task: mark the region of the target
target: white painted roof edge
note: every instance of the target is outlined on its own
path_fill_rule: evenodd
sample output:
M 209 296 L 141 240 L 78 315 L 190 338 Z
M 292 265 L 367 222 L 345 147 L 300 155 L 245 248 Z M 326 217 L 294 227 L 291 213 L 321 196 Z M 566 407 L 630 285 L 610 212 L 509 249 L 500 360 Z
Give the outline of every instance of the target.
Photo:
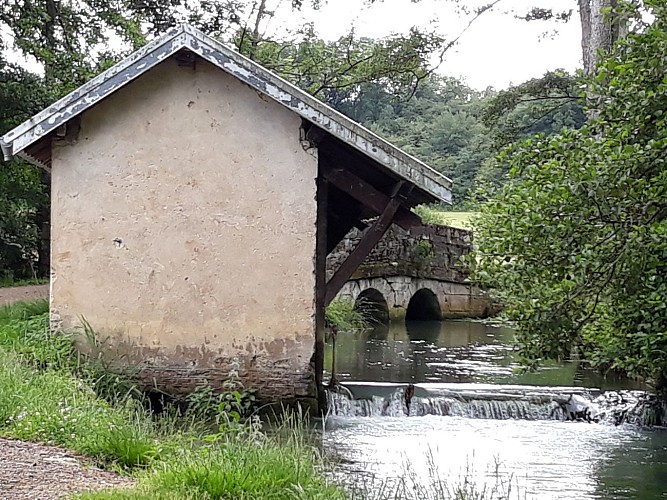
M 364 127 L 249 59 L 234 51 L 189 25 L 180 25 L 136 51 L 126 58 L 7 133 L 0 140 L 0 144 L 6 161 L 26 148 L 175 53 L 184 48 L 193 52 L 338 138 L 412 183 L 441 201 L 451 202 L 451 180 L 422 162 L 389 143 Z

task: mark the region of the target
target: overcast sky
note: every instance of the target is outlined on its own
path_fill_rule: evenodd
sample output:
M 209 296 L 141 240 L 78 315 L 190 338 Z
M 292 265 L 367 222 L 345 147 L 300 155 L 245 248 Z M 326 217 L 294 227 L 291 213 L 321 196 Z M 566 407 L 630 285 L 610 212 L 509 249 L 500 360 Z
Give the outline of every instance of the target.
M 440 72 L 446 75 L 463 78 L 472 88 L 484 89 L 488 86 L 501 88 L 543 75 L 546 71 L 561 68 L 571 72 L 581 66 L 580 26 L 576 8 L 577 0 L 502 0 L 492 12 L 487 12 L 478 18 L 463 36 L 459 44 L 449 51 Z M 408 30 L 413 25 L 435 27 L 440 34 L 453 38 L 464 29 L 470 18 L 455 12 L 455 0 L 425 0 L 415 3 L 410 0 L 385 0 L 365 9 L 360 9 L 361 0 L 332 0 L 318 11 L 305 8 L 303 15 L 305 20 L 312 19 L 318 32 L 327 39 L 334 39 L 344 34 L 353 25 L 359 35 L 377 38 Z M 562 11 L 573 10 L 571 22 L 528 22 L 515 18 L 513 13 L 524 14 L 534 6 L 557 9 Z M 458 2 L 471 7 L 488 3 L 492 0 L 462 0 Z
M 489 86 L 499 89 L 543 75 L 546 71 L 562 68 L 571 72 L 581 66 L 580 25 L 576 10 L 577 0 L 501 0 L 494 10 L 481 15 L 461 38 L 459 43 L 448 52 L 439 72 L 445 75 L 460 78 L 472 87 L 482 90 Z M 364 0 L 328 0 L 322 8 L 314 10 L 307 4 L 300 13 L 294 14 L 289 7 L 291 0 L 268 0 L 267 7 L 275 9 L 276 15 L 266 28 L 268 35 L 281 31 L 281 27 L 296 27 L 305 22 L 314 21 L 316 30 L 324 39 L 333 40 L 347 33 L 353 26 L 358 35 L 379 38 L 407 31 L 413 26 L 433 28 L 448 40 L 458 36 L 469 22 L 471 17 L 456 11 L 456 3 L 473 8 L 493 0 L 378 0 L 373 5 L 364 7 Z M 534 7 L 553 8 L 563 11 L 574 10 L 571 22 L 528 22 L 515 18 L 513 14 L 524 14 Z M 39 70 L 35 64 L 22 59 L 16 52 L 8 54 L 10 60 L 24 64 L 33 70 Z

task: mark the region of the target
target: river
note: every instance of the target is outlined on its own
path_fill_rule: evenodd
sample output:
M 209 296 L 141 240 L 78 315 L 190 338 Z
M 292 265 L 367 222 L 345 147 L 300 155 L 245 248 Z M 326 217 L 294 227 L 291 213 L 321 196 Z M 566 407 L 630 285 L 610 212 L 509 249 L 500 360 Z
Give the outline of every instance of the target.
M 339 334 L 336 341 L 336 374 L 347 390 L 331 396 L 332 412 L 325 421 L 323 439 L 325 450 L 335 460 L 337 479 L 373 498 L 448 498 L 463 489 L 471 499 L 650 499 L 667 498 L 667 431 L 601 419 L 599 423 L 584 421 L 565 421 L 559 403 L 575 395 L 588 401 L 611 398 L 623 405 L 637 392 L 606 392 L 642 388 L 627 380 L 604 378 L 573 363 L 547 364 L 535 373 L 522 374 L 510 344 L 514 334 L 511 329 L 472 321 L 443 321 L 393 325 L 358 334 Z M 405 404 L 406 384 L 414 384 L 414 393 L 409 410 Z M 329 345 L 324 366 L 331 368 L 332 350 Z

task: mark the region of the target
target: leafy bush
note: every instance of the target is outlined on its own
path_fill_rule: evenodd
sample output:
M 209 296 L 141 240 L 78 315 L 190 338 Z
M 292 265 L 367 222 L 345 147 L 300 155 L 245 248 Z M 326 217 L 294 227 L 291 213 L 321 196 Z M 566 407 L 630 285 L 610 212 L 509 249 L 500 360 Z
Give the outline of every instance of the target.
M 326 325 L 330 328 L 335 328 L 339 331 L 359 331 L 368 328 L 369 323 L 363 312 L 363 308 L 355 308 L 355 304 L 353 301 L 339 298 L 332 301 L 326 309 L 325 316 Z
M 219 424 L 225 417 L 236 422 L 251 415 L 256 408 L 255 389 L 246 389 L 238 378 L 237 372 L 233 370 L 229 373 L 229 378 L 223 384 L 222 391 L 216 392 L 209 384 L 198 387 L 186 397 L 187 409 L 186 415 L 198 420 L 213 421 Z

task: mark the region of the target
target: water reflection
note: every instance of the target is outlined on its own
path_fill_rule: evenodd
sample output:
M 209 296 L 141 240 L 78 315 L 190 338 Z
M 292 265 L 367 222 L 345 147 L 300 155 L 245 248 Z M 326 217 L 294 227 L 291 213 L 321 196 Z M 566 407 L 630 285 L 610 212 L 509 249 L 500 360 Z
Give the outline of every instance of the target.
M 639 454 L 647 452 L 647 444 L 635 429 L 549 421 L 480 420 L 452 417 L 427 416 L 416 418 L 358 418 L 334 419 L 324 441 L 325 447 L 330 454 L 342 459 L 340 469 L 344 477 L 356 477 L 362 472 L 373 489 L 406 475 L 419 485 L 427 486 L 443 480 L 450 489 L 467 482 L 476 485 L 477 491 L 490 490 L 497 486 L 513 492 L 507 496 L 493 496 L 489 498 L 536 499 L 597 499 L 660 498 L 660 496 L 637 496 L 607 487 L 598 475 L 613 456 L 622 454 L 625 450 L 637 448 Z M 645 478 L 655 493 L 665 487 L 665 478 Z M 645 477 L 634 467 L 635 477 Z M 425 498 L 408 494 L 401 498 Z
M 583 369 L 578 363 L 545 363 L 537 372 L 523 373 L 511 346 L 514 334 L 511 328 L 472 321 L 417 321 L 404 324 L 394 323 L 356 334 L 340 333 L 336 340 L 337 360 L 336 370 L 339 380 L 378 381 L 407 383 L 426 382 L 468 383 L 473 382 L 562 386 L 569 385 L 606 388 L 640 388 L 637 383 L 625 380 L 605 378 L 593 371 Z M 327 346 L 325 368 L 331 370 L 331 346 Z
M 663 430 L 625 430 L 633 437 L 631 446 L 613 446 L 605 460 L 599 462 L 594 473 L 598 481 L 597 488 L 598 498 L 625 498 L 652 499 L 667 498 L 667 433 Z

